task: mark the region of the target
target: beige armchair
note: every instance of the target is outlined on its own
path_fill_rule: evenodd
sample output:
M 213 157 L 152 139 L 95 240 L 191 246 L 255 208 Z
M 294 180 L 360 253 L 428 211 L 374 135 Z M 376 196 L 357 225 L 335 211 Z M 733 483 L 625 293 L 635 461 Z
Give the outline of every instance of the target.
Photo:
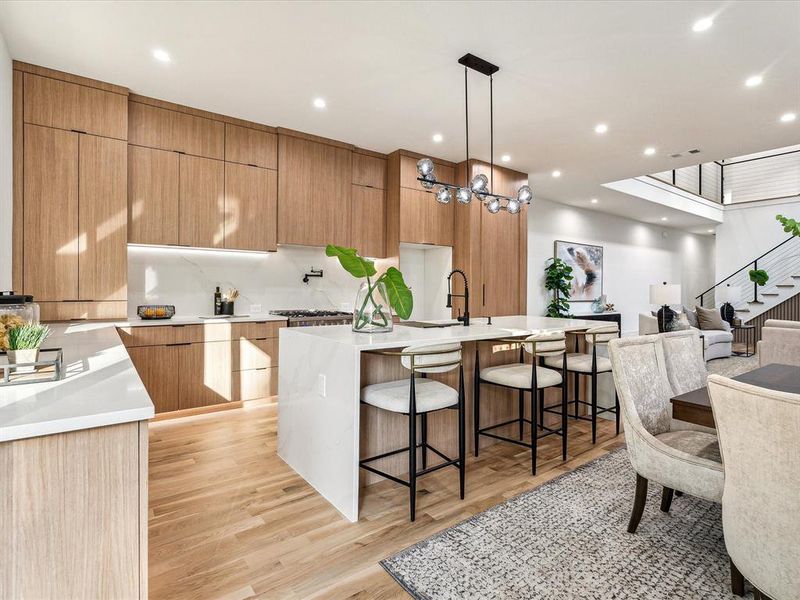
M 614 339 L 608 343 L 614 379 L 620 398 L 629 457 L 637 475 L 636 494 L 628 530 L 631 534 L 636 531 L 644 509 L 649 480 L 663 486 L 661 510 L 668 513 L 675 490 L 717 502 L 722 498 L 723 474 L 716 437 L 713 433 L 688 429 L 678 429 L 672 425 L 670 398 L 673 394 L 667 375 L 662 336 L 642 336 L 633 338 Z
M 725 480 L 722 502 L 724 536 L 731 563 L 734 594 L 744 595 L 744 577 L 762 594 L 774 600 L 797 600 L 800 596 L 800 479 L 800 395 L 767 390 L 712 374 L 707 381 L 724 464 Z
M 762 329 L 761 339 L 757 344 L 757 351 L 760 366 L 771 364 L 783 364 L 800 366 L 800 322 L 770 319 L 766 321 Z

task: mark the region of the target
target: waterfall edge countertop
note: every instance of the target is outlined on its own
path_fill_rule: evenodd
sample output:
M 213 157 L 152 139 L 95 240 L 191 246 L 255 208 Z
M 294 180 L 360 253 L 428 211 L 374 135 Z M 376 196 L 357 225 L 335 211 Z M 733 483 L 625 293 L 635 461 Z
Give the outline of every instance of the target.
M 154 416 L 154 406 L 116 330 L 117 323 L 111 322 L 51 323 L 53 332 L 45 342 L 44 347 L 62 347 L 64 377 L 58 381 L 0 387 L 0 442 L 8 441 L 150 419 Z

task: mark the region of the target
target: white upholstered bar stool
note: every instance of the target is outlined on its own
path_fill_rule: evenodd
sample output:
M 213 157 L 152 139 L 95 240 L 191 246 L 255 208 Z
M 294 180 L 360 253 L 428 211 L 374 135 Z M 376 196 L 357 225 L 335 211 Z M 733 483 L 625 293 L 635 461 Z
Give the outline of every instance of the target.
M 616 433 L 619 434 L 620 420 L 620 412 L 618 395 L 615 388 L 615 405 L 612 407 L 597 409 L 597 378 L 599 374 L 612 372 L 610 359 L 597 353 L 598 346 L 606 346 L 610 340 L 620 337 L 619 326 L 615 323 L 611 323 L 588 328 L 584 333 L 585 343 L 591 345 L 591 353 L 578 353 L 576 337 L 576 352 L 567 354 L 566 358 L 567 372 L 574 374 L 574 399 L 567 402 L 574 404 L 574 418 L 591 421 L 592 427 L 592 443 L 596 443 L 597 415 L 609 412 L 615 413 L 616 427 Z M 580 399 L 579 391 L 580 375 L 589 376 L 591 383 L 591 401 L 585 401 Z M 549 357 L 545 359 L 545 366 L 556 368 L 560 366 L 560 359 L 556 357 Z M 542 419 L 544 412 L 559 412 L 561 407 L 553 406 L 544 406 L 542 398 L 540 415 Z M 579 405 L 590 406 L 591 414 L 588 418 L 579 414 Z
M 524 338 L 489 340 L 490 343 L 511 343 L 520 345 L 519 363 L 493 366 L 481 369 L 478 349 L 476 353 L 474 378 L 473 419 L 474 447 L 475 457 L 479 455 L 479 441 L 481 435 L 530 448 L 532 474 L 536 476 L 537 450 L 537 439 L 551 435 L 558 435 L 562 437 L 562 458 L 566 461 L 567 445 L 566 346 L 565 335 L 563 331 L 548 333 L 540 333 Z M 518 418 L 492 425 L 480 427 L 481 384 L 487 384 L 518 390 Z M 560 387 L 562 391 L 562 411 L 561 428 L 553 429 L 541 424 L 542 434 L 538 433 L 537 424 L 537 393 L 549 387 Z M 519 437 L 515 439 L 494 433 L 492 430 L 515 423 L 519 424 Z M 561 369 L 546 368 L 538 364 L 541 356 L 562 362 Z M 524 417 L 524 396 L 526 392 L 530 393 L 530 420 Z M 530 442 L 523 441 L 524 425 L 527 421 L 531 427 Z M 532 355 L 531 364 L 525 364 L 523 351 Z
M 408 416 L 408 446 L 363 459 L 359 463 L 361 468 L 400 484 L 409 487 L 410 520 L 415 521 L 416 495 L 416 481 L 418 477 L 448 466 L 458 467 L 460 482 L 460 498 L 464 500 L 465 488 L 465 400 L 461 343 L 454 344 L 418 345 L 410 346 L 401 351 L 367 351 L 371 354 L 401 357 L 401 364 L 411 373 L 409 378 L 364 386 L 361 391 L 361 402 L 389 412 L 400 413 Z M 450 458 L 427 442 L 427 414 L 443 409 L 456 409 L 458 413 L 458 441 L 459 455 L 457 459 Z M 409 477 L 406 481 L 373 467 L 368 463 L 404 452 L 408 453 Z M 427 378 L 427 374 L 448 372 L 459 369 L 459 386 L 457 390 L 441 382 Z M 428 449 L 444 461 L 431 467 L 427 467 Z M 417 470 L 417 448 L 422 449 L 422 470 Z M 421 442 L 417 443 L 417 416 L 420 416 Z

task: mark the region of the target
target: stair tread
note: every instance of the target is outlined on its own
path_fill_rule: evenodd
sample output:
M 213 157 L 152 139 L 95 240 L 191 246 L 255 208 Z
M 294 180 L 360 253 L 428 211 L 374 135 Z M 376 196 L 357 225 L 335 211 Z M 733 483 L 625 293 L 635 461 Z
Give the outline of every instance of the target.
M 762 296 L 780 296 L 780 294 L 776 292 L 765 292 L 767 293 L 762 293 Z
M 762 301 L 748 301 L 748 304 L 764 304 L 764 302 Z
M 744 309 L 735 309 L 735 312 L 745 312 L 749 313 L 750 311 L 750 310 L 746 308 Z
M 776 287 L 784 287 L 786 288 L 791 287 L 795 287 L 795 284 L 790 284 L 784 283 L 782 284 L 776 284 Z

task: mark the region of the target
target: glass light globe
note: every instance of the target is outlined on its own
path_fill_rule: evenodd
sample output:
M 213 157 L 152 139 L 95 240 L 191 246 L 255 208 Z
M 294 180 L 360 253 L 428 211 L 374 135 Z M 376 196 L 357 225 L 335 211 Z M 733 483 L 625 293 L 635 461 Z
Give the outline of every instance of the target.
M 532 190 L 529 185 L 524 185 L 519 188 L 517 195 L 517 199 L 519 203 L 524 204 L 529 204 L 532 198 Z
M 458 202 L 462 204 L 466 204 L 470 203 L 472 196 L 472 191 L 468 188 L 459 188 L 456 193 L 456 197 Z
M 483 191 L 486 191 L 488 186 L 488 178 L 483 174 L 478 174 L 473 178 L 471 182 L 470 187 L 473 192 L 477 194 Z
M 421 177 L 425 180 L 420 182 L 423 188 L 428 189 L 426 190 L 431 190 L 436 182 L 436 179 L 432 172 L 428 174 Z
M 425 177 L 433 173 L 434 169 L 434 164 L 432 160 L 428 158 L 421 158 L 417 163 L 417 170 L 420 176 Z
M 501 207 L 499 199 L 493 197 L 486 205 L 487 209 L 491 214 L 495 214 L 499 212 Z
M 452 198 L 452 194 L 450 188 L 443 188 L 436 192 L 435 197 L 438 202 L 444 204 L 448 204 Z
M 512 198 L 507 201 L 506 207 L 508 214 L 516 214 L 520 212 L 521 206 L 520 201 Z

